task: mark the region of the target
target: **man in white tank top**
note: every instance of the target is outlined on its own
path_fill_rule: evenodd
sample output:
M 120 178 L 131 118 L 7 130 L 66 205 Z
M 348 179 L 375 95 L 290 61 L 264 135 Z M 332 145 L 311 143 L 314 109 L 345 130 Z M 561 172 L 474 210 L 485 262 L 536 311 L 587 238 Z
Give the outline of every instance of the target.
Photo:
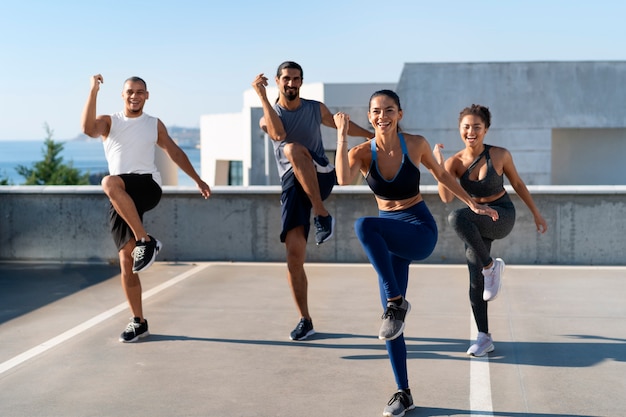
M 142 290 L 138 273 L 148 268 L 154 261 L 162 243 L 148 234 L 143 225 L 143 213 L 157 206 L 162 194 L 160 174 L 155 165 L 155 151 L 157 145 L 188 175 L 195 181 L 201 194 L 206 199 L 211 195 L 210 187 L 201 179 L 184 152 L 170 137 L 165 126 L 158 118 L 147 115 L 142 110 L 149 95 L 145 81 L 138 77 L 131 77 L 125 81 L 122 96 L 124 103 L 123 111 L 110 115 L 96 115 L 96 98 L 104 78 L 99 73 L 91 78 L 91 89 L 82 114 L 82 131 L 92 138 L 102 137 L 109 173 L 102 181 L 103 189 L 110 201 L 109 220 L 112 235 L 118 249 L 122 284 L 133 318 L 119 338 L 120 342 L 132 342 L 149 335 L 148 324 L 143 314 L 142 303 Z

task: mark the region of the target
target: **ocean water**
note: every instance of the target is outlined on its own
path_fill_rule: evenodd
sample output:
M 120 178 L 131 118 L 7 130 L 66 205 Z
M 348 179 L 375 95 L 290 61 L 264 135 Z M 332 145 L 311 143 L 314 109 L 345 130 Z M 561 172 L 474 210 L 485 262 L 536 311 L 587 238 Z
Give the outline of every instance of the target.
M 0 141 L 0 179 L 8 178 L 10 184 L 17 185 L 23 184 L 25 180 L 15 169 L 19 164 L 32 168 L 33 164 L 43 159 L 44 151 L 44 140 L 39 141 Z M 108 172 L 107 165 L 101 140 L 90 140 L 54 141 L 63 143 L 64 149 L 60 154 L 65 164 L 71 163 L 73 167 L 84 173 L 88 172 L 94 174 Z M 200 149 L 186 147 L 182 148 L 188 156 L 195 169 L 200 173 Z M 196 184 L 179 168 L 178 179 L 178 186 L 192 186 Z

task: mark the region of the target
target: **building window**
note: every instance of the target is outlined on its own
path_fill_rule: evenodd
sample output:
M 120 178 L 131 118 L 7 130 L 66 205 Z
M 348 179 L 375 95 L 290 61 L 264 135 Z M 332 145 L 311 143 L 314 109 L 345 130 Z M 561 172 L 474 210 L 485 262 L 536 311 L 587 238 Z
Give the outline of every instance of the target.
M 228 185 L 243 185 L 243 161 L 229 161 L 229 166 Z

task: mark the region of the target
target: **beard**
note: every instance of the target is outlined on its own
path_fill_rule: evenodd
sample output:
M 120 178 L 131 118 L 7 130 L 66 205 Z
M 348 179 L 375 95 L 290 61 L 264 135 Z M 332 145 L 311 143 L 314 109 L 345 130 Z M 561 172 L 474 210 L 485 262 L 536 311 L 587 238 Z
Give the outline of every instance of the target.
M 292 101 L 298 98 L 298 90 L 296 89 L 288 89 L 286 88 L 283 93 L 283 94 L 288 101 Z

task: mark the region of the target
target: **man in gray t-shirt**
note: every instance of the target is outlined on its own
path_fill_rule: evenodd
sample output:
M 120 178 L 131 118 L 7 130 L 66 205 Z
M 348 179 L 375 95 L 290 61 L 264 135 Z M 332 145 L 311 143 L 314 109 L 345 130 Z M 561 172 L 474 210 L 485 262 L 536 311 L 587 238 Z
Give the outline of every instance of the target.
M 331 111 L 320 101 L 303 99 L 298 95 L 303 79 L 303 72 L 300 65 L 289 60 L 279 65 L 275 80 L 280 94 L 274 105 L 267 99 L 268 78 L 262 73 L 257 76 L 252 84 L 261 101 L 264 114 L 260 121 L 260 126 L 273 141 L 275 156 L 282 186 L 281 203 L 282 227 L 280 238 L 286 245 L 288 277 L 300 316 L 300 321 L 289 337 L 293 340 L 302 340 L 315 333 L 308 308 L 307 293 L 307 279 L 304 267 L 311 212 L 313 210 L 316 242 L 319 246 L 333 236 L 334 220 L 322 202 L 329 196 L 336 181 L 334 168 L 325 156 L 321 132 L 321 125 L 336 128 Z M 348 130 L 349 136 L 372 138 L 373 133 L 351 122 Z

